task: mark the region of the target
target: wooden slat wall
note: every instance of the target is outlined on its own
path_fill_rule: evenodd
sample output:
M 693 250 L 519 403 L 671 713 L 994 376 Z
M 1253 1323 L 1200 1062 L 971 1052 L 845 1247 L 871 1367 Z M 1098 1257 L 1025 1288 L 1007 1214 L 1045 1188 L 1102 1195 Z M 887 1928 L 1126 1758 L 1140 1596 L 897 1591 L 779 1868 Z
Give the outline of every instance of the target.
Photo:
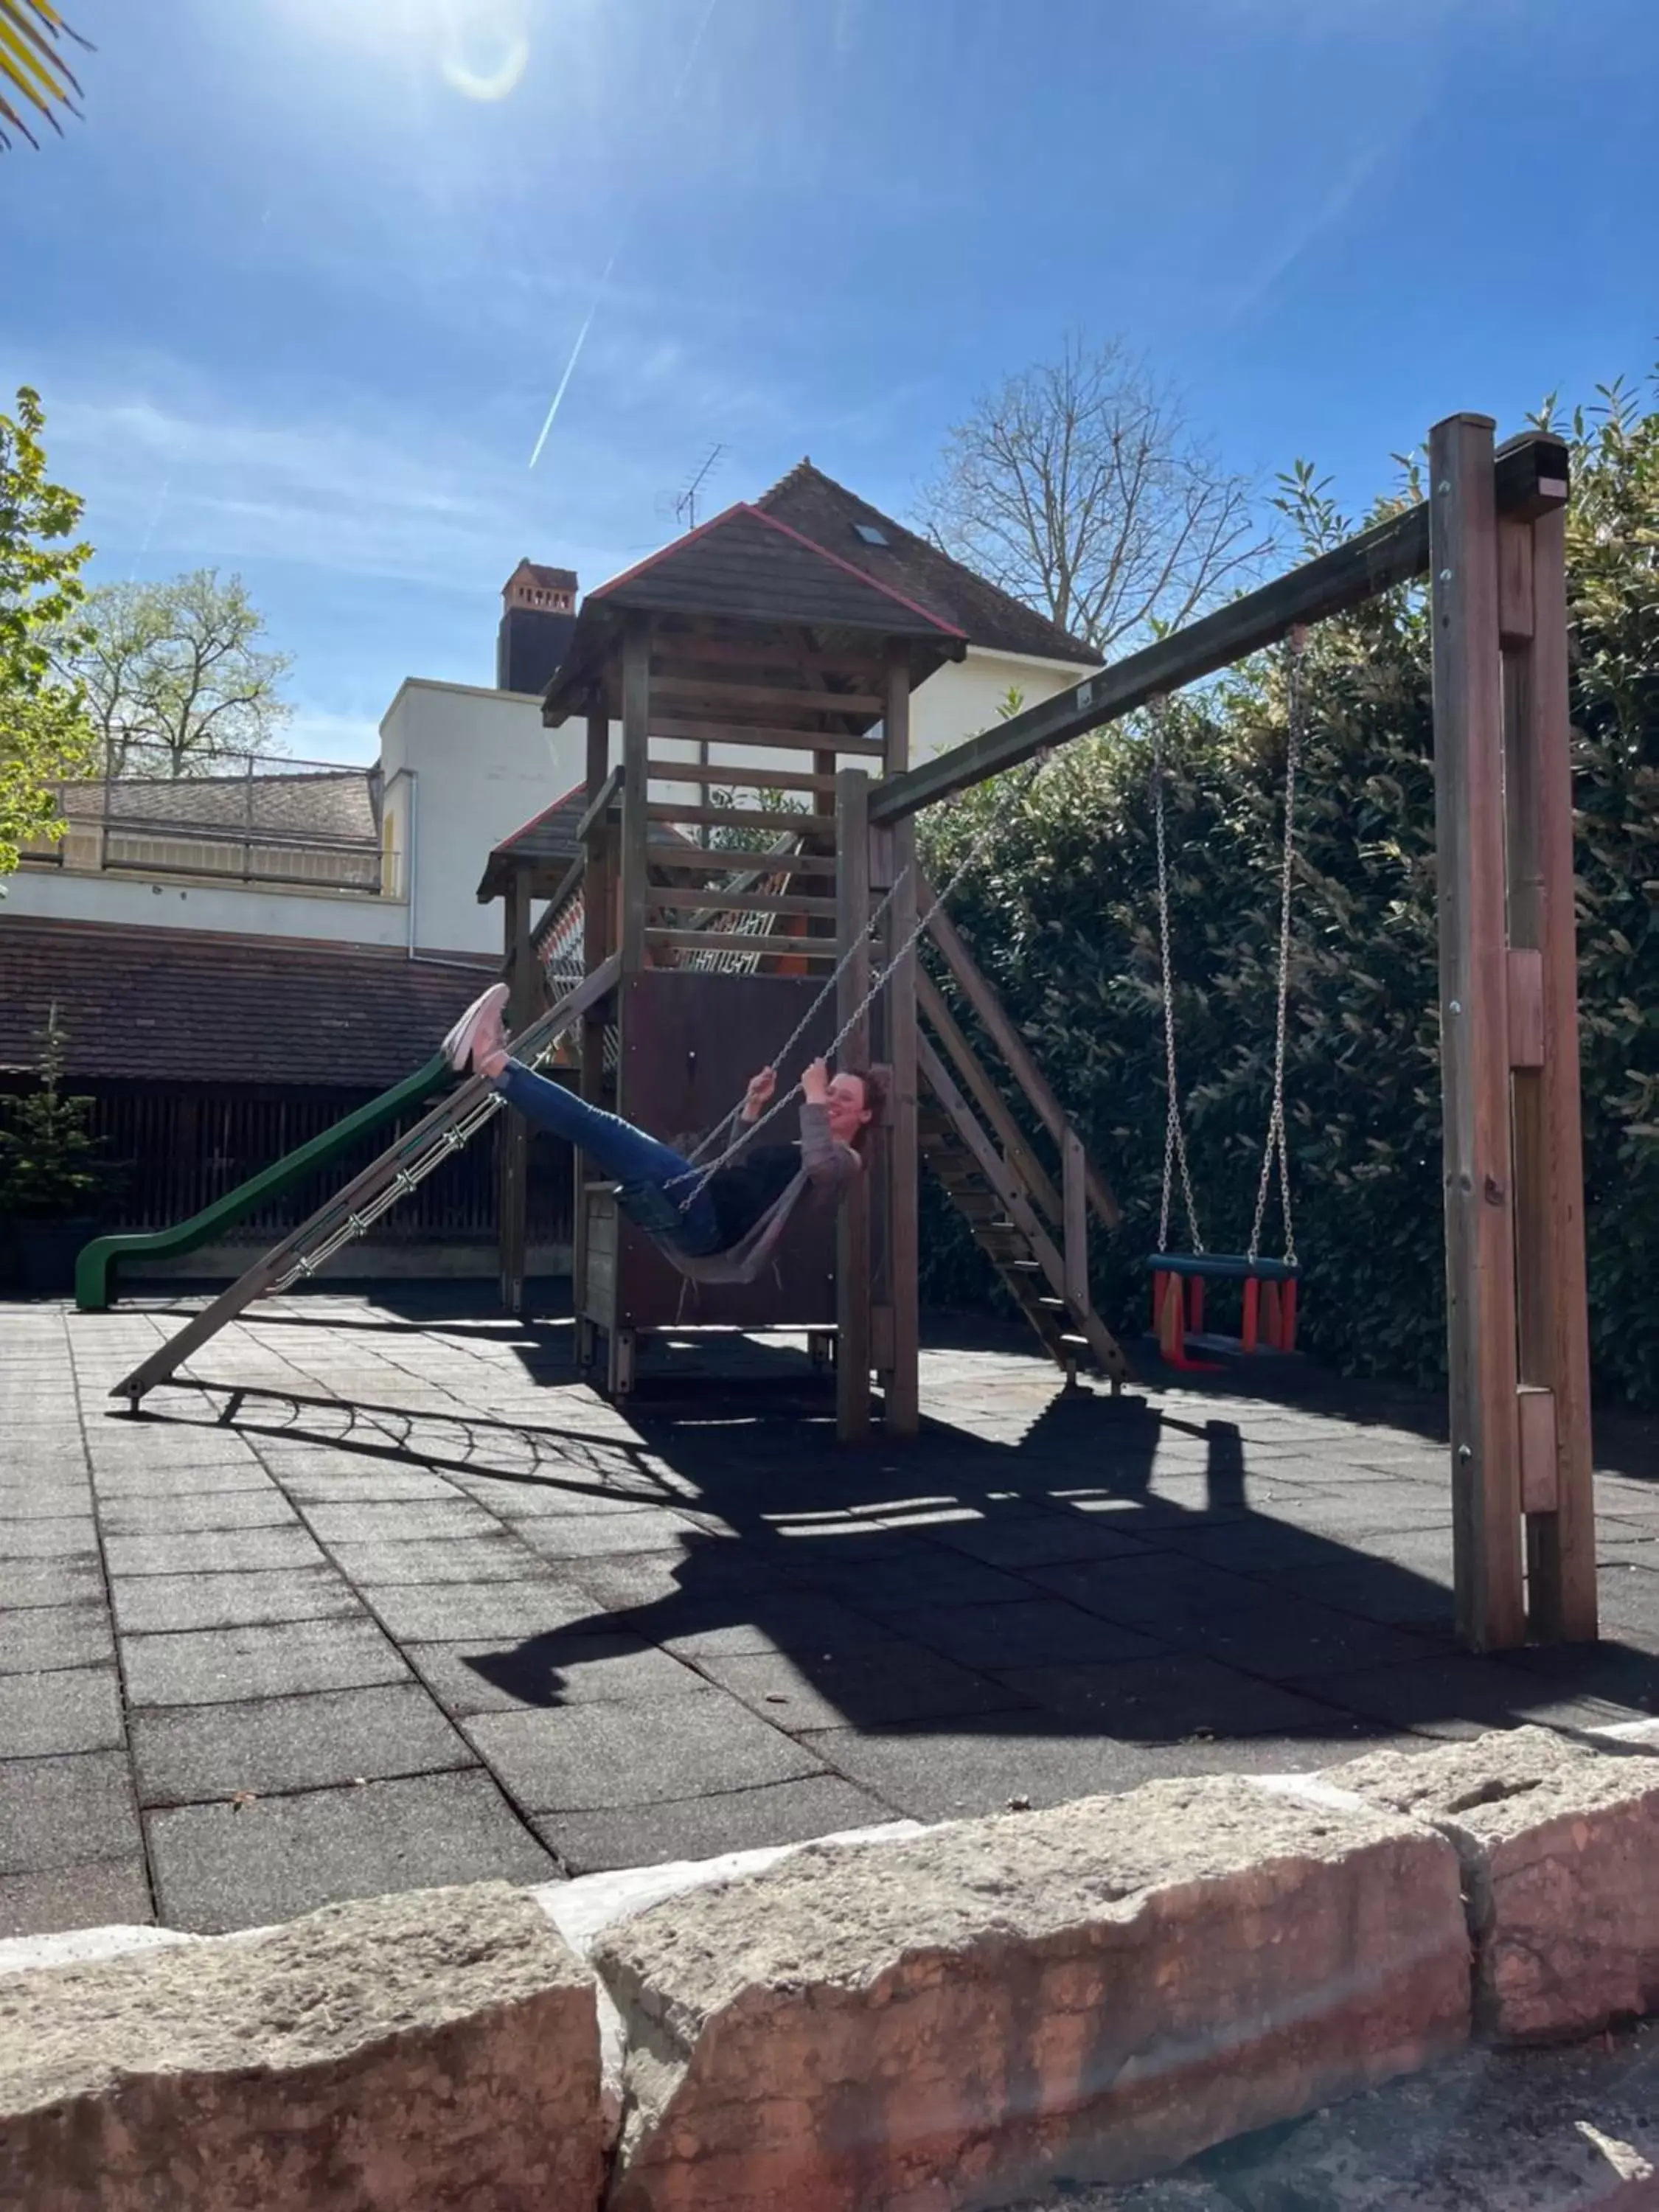
M 116 1173 L 112 1192 L 96 1211 L 108 1229 L 157 1230 L 184 1219 L 295 1148 L 321 1133 L 375 1094 L 360 1089 L 116 1086 L 76 1084 L 76 1094 L 92 1097 L 91 1127 L 102 1142 L 100 1156 Z M 381 1219 L 369 1241 L 393 1244 L 489 1237 L 496 1232 L 496 1133 L 493 1125 Z M 532 1246 L 567 1242 L 571 1230 L 569 1148 L 540 1134 L 532 1141 L 527 1237 Z M 391 1127 L 367 1137 L 351 1155 L 259 1212 L 232 1232 L 237 1238 L 279 1237 L 385 1147 L 395 1133 Z

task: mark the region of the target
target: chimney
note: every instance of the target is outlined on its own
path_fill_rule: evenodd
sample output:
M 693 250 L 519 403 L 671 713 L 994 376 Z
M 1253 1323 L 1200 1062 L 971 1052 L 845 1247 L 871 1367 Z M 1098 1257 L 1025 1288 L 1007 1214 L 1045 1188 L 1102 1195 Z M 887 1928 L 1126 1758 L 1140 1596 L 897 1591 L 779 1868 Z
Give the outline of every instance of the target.
M 538 695 L 544 693 L 564 658 L 574 627 L 578 580 L 574 571 L 538 564 L 523 558 L 502 589 L 503 609 L 498 630 L 495 683 L 498 689 Z

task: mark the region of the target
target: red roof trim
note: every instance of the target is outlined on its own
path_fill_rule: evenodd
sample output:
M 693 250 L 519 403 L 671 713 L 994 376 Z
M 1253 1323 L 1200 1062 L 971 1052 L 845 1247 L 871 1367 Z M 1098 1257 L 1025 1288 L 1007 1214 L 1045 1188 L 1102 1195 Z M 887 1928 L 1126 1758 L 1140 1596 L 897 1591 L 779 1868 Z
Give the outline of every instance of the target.
M 736 502 L 705 523 L 685 533 L 587 593 L 587 602 L 599 599 L 648 570 L 668 556 L 708 533 L 738 513 L 747 511 L 745 502 Z

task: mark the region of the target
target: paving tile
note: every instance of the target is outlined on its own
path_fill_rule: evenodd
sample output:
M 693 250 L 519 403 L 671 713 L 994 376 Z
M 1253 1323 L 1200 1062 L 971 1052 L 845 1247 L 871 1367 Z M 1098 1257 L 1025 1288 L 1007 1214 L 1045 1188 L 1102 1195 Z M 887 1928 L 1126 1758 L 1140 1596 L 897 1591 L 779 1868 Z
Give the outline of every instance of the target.
M 254 1460 L 233 1464 L 181 1466 L 147 1465 L 128 1468 L 100 1468 L 96 1475 L 95 1486 L 100 1502 L 122 1498 L 209 1496 L 240 1490 L 264 1492 L 270 1488 L 270 1478 Z
M 1332 1566 L 1348 1559 L 1346 1551 L 1314 1530 L 1291 1521 L 1261 1515 L 1217 1524 L 1196 1522 L 1182 1529 L 1167 1532 L 1166 1548 L 1181 1555 L 1236 1572 L 1255 1575 L 1296 1569 Z
M 475 1765 L 475 1755 L 422 1689 L 411 1682 L 301 1696 L 137 1711 L 132 1717 L 132 1757 L 140 1803 L 147 1807 L 210 1801 L 248 1790 L 262 1796 Z
M 340 1542 L 330 1547 L 339 1570 L 361 1588 L 376 1589 L 390 1586 L 523 1582 L 541 1573 L 541 1562 L 520 1543 L 501 1530 L 483 1534 L 400 1541 Z
M 143 1853 L 135 1850 L 119 1857 L 31 1873 L 0 1876 L 0 1937 L 22 1936 L 116 1925 L 148 1925 L 155 1919 Z
M 821 1771 L 819 1760 L 726 1695 L 675 1698 L 664 1707 L 577 1705 L 568 1708 L 478 1716 L 466 1722 L 466 1732 L 490 1768 L 519 1803 L 529 1811 L 593 1810 L 736 1790 Z
M 906 1635 L 968 1667 L 984 1669 L 1092 1662 L 1152 1657 L 1168 1648 L 1143 1631 L 1123 1628 L 1054 1597 L 1034 1595 L 1024 1600 L 975 1606 L 916 1606 L 902 1620 Z
M 825 1774 L 689 1800 L 592 1812 L 565 1812 L 538 1816 L 532 1825 L 569 1874 L 704 1859 L 732 1851 L 813 1840 L 820 1836 L 880 1825 L 895 1817 L 880 1800 L 835 1776 Z
M 404 1655 L 447 1711 L 461 1715 L 595 1702 L 634 1705 L 708 1692 L 705 1677 L 665 1652 L 630 1636 L 611 1633 L 573 1634 L 556 1632 L 506 1648 L 486 1638 L 406 1645 Z
M 115 1616 L 122 1636 L 144 1632 L 199 1630 L 252 1624 L 352 1617 L 362 1609 L 348 1584 L 328 1567 L 315 1567 L 113 1577 L 112 1586 Z
M 0 1525 L 50 1520 L 90 1512 L 93 1500 L 89 1484 L 80 1482 L 57 1484 L 7 1485 L 0 1487 Z
M 100 1601 L 61 1607 L 0 1609 L 0 1675 L 96 1665 L 112 1658 L 113 1644 L 107 1607 Z
M 0 1765 L 0 1874 L 33 1873 L 76 1865 L 89 1860 L 125 1856 L 139 1848 L 139 1836 L 125 1752 L 100 1751 L 73 1755 L 8 1760 Z
M 443 1503 L 458 1501 L 458 1492 L 446 1478 L 428 1471 L 380 1465 L 360 1455 L 342 1454 L 340 1465 L 290 1468 L 284 1461 L 273 1457 L 267 1460 L 272 1474 L 291 1498 L 304 1506 L 336 1503 L 346 1504 Z
M 97 1559 L 97 1528 L 90 1513 L 16 1520 L 0 1522 L 0 1575 L 5 1574 L 7 1563 L 17 1560 L 84 1558 Z
M 1053 1719 L 1037 1715 L 1027 1726 L 1006 1715 L 944 1729 L 829 1730 L 802 1739 L 832 1768 L 911 1818 L 932 1821 L 1000 1812 L 1017 1797 L 1039 1807 L 1131 1789 L 1159 1770 L 1146 1748 L 1103 1736 L 1054 1733 Z
M 1206 1620 L 1189 1626 L 1176 1640 L 1228 1664 L 1269 1679 L 1316 1678 L 1324 1672 L 1392 1665 L 1423 1659 L 1451 1647 L 1427 1628 L 1403 1628 L 1343 1613 L 1285 1593 L 1238 1613 L 1218 1610 Z
M 423 1541 L 491 1534 L 499 1526 L 488 1513 L 468 1500 L 453 1495 L 448 1498 L 341 1504 L 306 1502 L 304 1517 L 317 1540 L 330 1547 L 348 1543 L 381 1544 Z
M 588 1559 L 568 1563 L 570 1574 L 604 1610 L 636 1613 L 646 1608 L 663 1608 L 666 1616 L 679 1606 L 751 1602 L 765 1596 L 781 1601 L 790 1587 L 769 1563 L 755 1558 L 742 1544 L 728 1540 L 709 1540 L 680 1550 Z
M 272 1528 L 297 1525 L 298 1516 L 276 1485 L 267 1482 L 259 1487 L 179 1495 L 148 1493 L 102 1498 L 99 1516 L 106 1536 L 175 1536 L 202 1532 Z
M 473 1638 L 515 1642 L 587 1620 L 602 1621 L 604 1613 L 586 1593 L 548 1573 L 542 1578 L 508 1581 L 375 1586 L 369 1598 L 374 1610 L 389 1634 L 401 1642 L 443 1642 Z
M 324 1553 L 297 1521 L 287 1525 L 106 1534 L 105 1550 L 111 1577 L 175 1577 L 187 1574 L 241 1573 L 254 1570 L 309 1568 L 326 1565 Z
M 122 1747 L 125 1741 L 118 1678 L 112 1666 L 61 1668 L 44 1673 L 0 1676 L 0 1760 L 58 1755 Z
M 1559 1686 L 1510 1658 L 1458 1653 L 1404 1664 L 1326 1674 L 1307 1681 L 1287 1683 L 1327 1705 L 1429 1736 L 1466 1739 L 1486 1729 L 1529 1723 L 1571 1728 L 1592 1727 L 1642 1717 L 1641 1709 L 1594 1691 Z
M 498 1879 L 521 1885 L 551 1880 L 558 1870 L 549 1853 L 530 1835 L 486 1775 L 473 1770 L 259 1799 L 246 1806 L 199 1805 L 153 1811 L 144 1816 L 161 1923 L 204 1934 L 271 1924 L 342 1899 Z
M 706 1658 L 697 1662 L 704 1673 L 775 1727 L 789 1733 L 849 1725 L 863 1728 L 969 1716 L 1015 1709 L 1031 1702 L 1013 1687 L 991 1680 L 927 1650 L 875 1645 L 855 1648 L 830 1659 L 794 1658 L 772 1653 Z
M 16 1559 L 3 1557 L 4 1547 L 0 1546 L 0 1607 L 18 1609 L 104 1602 L 105 1589 L 102 1569 L 96 1556 Z
M 642 1510 L 631 1512 L 550 1515 L 515 1521 L 514 1529 L 520 1540 L 550 1560 L 599 1559 L 645 1553 L 667 1553 L 678 1545 L 701 1541 L 701 1533 L 694 1522 L 668 1510 Z
M 142 1466 L 174 1469 L 248 1463 L 252 1458 L 252 1446 L 239 1431 L 222 1425 L 143 1415 L 136 1421 L 125 1412 L 92 1413 L 87 1422 L 86 1442 L 95 1473 L 106 1468 L 118 1472 Z
M 1144 1543 L 1127 1529 L 1077 1515 L 1045 1512 L 1011 1519 L 992 1518 L 940 1524 L 927 1531 L 933 1540 L 990 1565 L 1016 1570 L 1073 1560 L 1140 1556 Z
M 684 1658 L 771 1651 L 823 1656 L 873 1644 L 891 1644 L 902 1639 L 902 1624 L 891 1619 L 863 1615 L 832 1597 L 802 1589 L 776 1595 L 686 1602 L 667 1617 L 638 1616 L 665 1649 Z M 618 1625 L 633 1617 L 617 1614 Z
M 1273 1575 L 1269 1580 L 1294 1598 L 1316 1600 L 1337 1610 L 1382 1624 L 1413 1626 L 1450 1636 L 1454 1626 L 1454 1601 L 1449 1585 L 1389 1561 L 1367 1559 L 1329 1566 L 1307 1567 Z
M 1343 1724 L 1330 1707 L 1198 1656 L 1167 1656 L 1111 1664 L 1032 1667 L 1005 1670 L 1000 1678 L 1028 1702 L 1073 1723 L 1086 1723 L 1097 1733 L 1136 1742 L 1176 1741 L 1200 1735 L 1238 1737 Z
M 361 1619 L 298 1620 L 278 1626 L 249 1626 L 191 1632 L 129 1635 L 121 1639 L 129 1703 L 134 1707 L 220 1703 L 372 1685 L 408 1679 L 408 1670 L 394 1647 L 372 1621 Z
M 872 1560 L 814 1563 L 796 1569 L 802 1577 L 869 1613 L 906 1615 L 917 1606 L 976 1605 L 1030 1598 L 1031 1589 L 1018 1578 L 969 1557 L 953 1556 L 941 1548 L 917 1545 L 915 1551 Z
M 1263 1585 L 1204 1562 L 1168 1553 L 1156 1553 L 1138 1560 L 1086 1562 L 1028 1569 L 1028 1582 L 1103 1618 L 1138 1626 L 1157 1635 L 1172 1634 L 1183 1624 L 1202 1623 L 1220 1609 L 1235 1615 L 1254 1605 L 1273 1601 Z

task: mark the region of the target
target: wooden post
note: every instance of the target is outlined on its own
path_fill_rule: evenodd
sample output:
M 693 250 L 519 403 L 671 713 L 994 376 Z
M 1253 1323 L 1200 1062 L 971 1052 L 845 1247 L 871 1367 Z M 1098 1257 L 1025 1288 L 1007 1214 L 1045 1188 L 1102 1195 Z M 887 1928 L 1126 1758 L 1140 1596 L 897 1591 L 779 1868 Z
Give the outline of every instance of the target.
M 592 837 L 584 859 L 583 892 L 583 972 L 592 974 L 611 951 L 609 927 L 611 901 L 608 831 L 602 827 Z M 587 1264 L 588 1224 L 586 1190 L 588 1170 L 585 1154 L 577 1150 L 573 1156 L 573 1286 L 580 1345 L 587 1342 L 583 1319 Z M 591 1104 L 604 1104 L 605 1018 L 603 1005 L 581 1020 L 580 1052 L 580 1095 Z M 586 727 L 586 788 L 589 807 L 595 804 L 609 771 L 610 720 L 604 689 L 595 701 L 589 702 Z
M 497 1116 L 499 1283 L 502 1304 L 509 1313 L 523 1312 L 527 1257 L 527 1186 L 529 1130 L 521 1115 L 509 1112 Z M 509 993 L 506 1012 L 506 1025 L 510 1035 L 524 1028 L 543 1011 L 536 959 L 531 939 L 529 869 L 521 863 L 509 870 L 504 897 L 504 951 Z
M 896 1437 L 914 1437 L 920 1430 L 919 1346 L 919 1145 L 916 955 L 912 946 L 886 985 L 888 1057 L 892 1071 L 888 1189 L 887 1285 L 893 1316 L 892 1360 L 885 1397 L 884 1427 Z M 896 642 L 889 646 L 884 713 L 884 775 L 902 774 L 909 763 L 909 667 L 908 646 Z M 892 829 L 892 868 L 899 888 L 887 913 L 887 959 L 891 961 L 913 934 L 917 916 L 914 818 L 907 816 Z
M 1595 1641 L 1598 1626 L 1582 1170 L 1564 507 L 1531 520 L 1504 522 L 1505 763 L 1509 869 L 1509 968 L 1516 1227 L 1518 1376 L 1529 1624 L 1542 1641 Z
M 1506 944 L 1498 571 L 1492 421 L 1462 414 L 1437 424 L 1431 434 L 1431 553 L 1449 1399 L 1456 1605 L 1459 1634 L 1475 1650 L 1512 1648 L 1524 1641 Z
M 638 973 L 644 965 L 647 901 L 647 772 L 650 687 L 650 616 L 634 612 L 627 617 L 623 646 L 622 695 L 623 753 L 620 949 L 624 975 Z
M 862 769 L 839 771 L 836 781 L 836 915 L 838 957 L 847 960 L 837 989 L 836 1029 L 859 1017 L 847 1036 L 842 1049 L 848 1063 L 867 1068 L 871 1063 L 869 1012 L 865 1004 L 870 984 L 868 776 Z M 866 1442 L 870 1430 L 872 1346 L 871 1339 L 871 1180 L 867 1170 L 839 1207 L 836 1256 L 837 1436 L 843 1443 Z M 866 1141 L 866 1162 L 872 1157 L 872 1146 Z
M 1081 1313 L 1088 1308 L 1090 1300 L 1087 1198 L 1085 1171 L 1085 1154 L 1081 1139 L 1068 1124 L 1062 1146 L 1063 1242 L 1066 1299 Z

